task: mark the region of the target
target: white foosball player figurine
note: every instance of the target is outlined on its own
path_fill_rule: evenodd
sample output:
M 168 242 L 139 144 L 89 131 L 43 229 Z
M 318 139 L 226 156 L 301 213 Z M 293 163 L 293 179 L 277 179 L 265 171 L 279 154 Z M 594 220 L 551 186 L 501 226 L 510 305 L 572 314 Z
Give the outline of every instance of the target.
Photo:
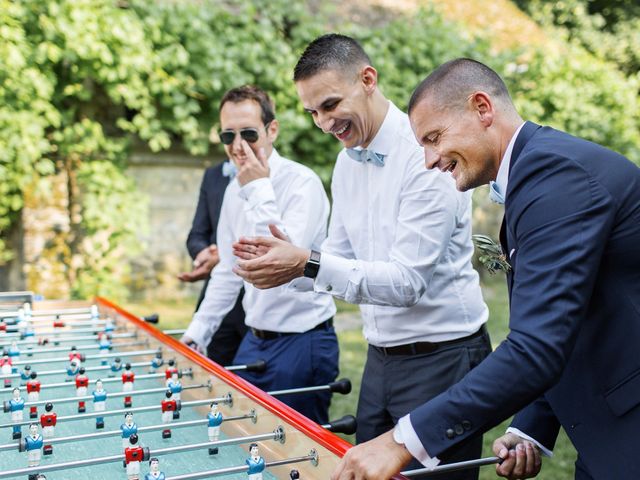
M 38 466 L 41 460 L 43 444 L 43 439 L 38 430 L 38 424 L 32 423 L 29 427 L 29 434 L 20 442 L 19 451 L 27 451 L 27 461 L 28 467 Z
M 79 371 L 75 378 L 76 392 L 76 397 L 83 397 L 87 395 L 88 389 L 89 379 L 85 372 L 84 367 L 80 367 Z M 78 413 L 85 413 L 86 409 L 85 401 L 78 401 Z
M 41 386 L 41 382 L 37 378 L 37 373 L 34 371 L 30 373 L 30 379 L 26 383 L 27 398 L 28 402 L 38 402 L 39 398 Z M 37 418 L 38 414 L 36 405 L 32 405 L 30 408 L 30 418 Z
M 138 429 L 137 425 L 133 420 L 133 412 L 125 412 L 125 421 L 120 427 L 121 431 L 122 443 L 123 448 L 126 448 L 129 444 L 129 437 L 134 434 L 137 434 Z
M 135 374 L 131 369 L 131 363 L 125 363 L 125 370 L 122 374 L 122 392 L 129 392 L 133 391 L 134 387 Z M 124 407 L 129 409 L 132 405 L 132 396 L 125 396 L 124 401 Z
M 101 379 L 97 379 L 95 384 L 97 388 L 92 392 L 94 412 L 100 412 L 105 411 L 106 407 L 107 392 L 103 387 L 103 383 Z M 96 417 L 96 429 L 100 429 L 104 428 L 104 417 Z
M 8 403 L 8 410 L 11 414 L 11 420 L 14 424 L 12 427 L 12 438 L 15 440 L 20 439 L 22 435 L 21 430 L 20 424 L 23 420 L 23 412 L 25 403 L 24 399 L 20 395 L 20 389 L 16 387 L 12 392 L 12 399 Z M 5 407 L 5 411 L 7 410 Z
M 175 400 L 180 400 L 180 396 L 183 388 L 178 376 L 178 372 L 173 372 L 171 378 L 167 384 L 167 386 L 171 391 Z
M 220 426 L 223 421 L 223 415 L 218 411 L 218 402 L 212 402 L 210 406 L 210 411 L 207 415 L 208 423 L 208 437 L 210 441 L 218 441 L 220 433 Z M 209 447 L 209 454 L 214 455 L 218 453 L 218 447 Z
M 52 412 L 53 408 L 53 404 L 49 402 L 45 404 L 45 413 L 42 414 L 40 418 L 40 424 L 42 428 L 42 436 L 45 441 L 54 437 L 55 433 L 55 428 L 57 421 L 57 413 Z M 51 455 L 53 452 L 53 446 L 50 444 L 44 444 L 43 451 L 44 455 Z
M 127 448 L 125 448 L 125 458 L 124 462 L 128 480 L 140 480 L 140 466 L 141 462 L 149 459 L 149 452 L 147 448 L 144 448 L 138 445 L 138 438 L 137 434 L 133 434 L 128 438 L 129 443 Z

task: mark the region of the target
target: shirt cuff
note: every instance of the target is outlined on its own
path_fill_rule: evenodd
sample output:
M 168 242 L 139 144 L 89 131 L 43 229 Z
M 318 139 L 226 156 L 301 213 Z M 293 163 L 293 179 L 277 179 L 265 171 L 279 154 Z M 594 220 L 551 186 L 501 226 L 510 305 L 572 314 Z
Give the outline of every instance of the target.
M 208 325 L 204 322 L 198 320 L 195 315 L 184 334 L 184 336 L 190 338 L 200 347 L 206 351 L 208 345 L 210 341 L 212 336 Z
M 357 269 L 355 260 L 347 259 L 322 252 L 321 257 L 319 271 L 314 283 L 314 290 L 318 293 L 327 293 L 341 297 L 344 297 L 348 286 L 349 271 Z
M 518 429 L 513 427 L 508 427 L 505 433 L 512 433 L 518 436 L 535 444 L 545 456 L 549 457 L 553 457 L 553 452 L 545 447 L 540 443 L 528 435 L 524 433 Z
M 248 202 L 248 206 L 250 209 L 258 205 L 275 200 L 276 198 L 270 178 L 259 178 L 246 184 L 240 188 L 239 194 L 241 198 Z
M 287 284 L 286 289 L 287 291 L 300 292 L 314 292 L 314 283 L 313 279 L 306 277 L 300 277 L 293 280 Z
M 419 439 L 410 421 L 410 415 L 408 414 L 400 418 L 394 429 L 393 436 L 395 441 L 404 445 L 414 458 L 415 458 L 426 468 L 431 469 L 435 468 L 440 462 L 439 458 L 429 456 Z

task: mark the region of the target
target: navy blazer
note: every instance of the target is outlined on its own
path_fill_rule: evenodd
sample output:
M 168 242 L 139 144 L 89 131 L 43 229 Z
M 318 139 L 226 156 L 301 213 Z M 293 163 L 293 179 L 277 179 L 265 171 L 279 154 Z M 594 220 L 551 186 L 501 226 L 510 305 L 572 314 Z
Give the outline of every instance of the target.
M 206 169 L 204 175 L 201 185 L 199 198 L 191 229 L 187 239 L 187 248 L 192 259 L 194 259 L 200 251 L 212 244 L 216 244 L 217 227 L 219 219 L 223 199 L 225 191 L 229 183 L 229 178 L 222 174 L 222 163 L 213 167 Z
M 506 340 L 459 383 L 411 413 L 411 422 L 428 453 L 433 456 L 474 434 L 488 430 L 515 413 L 512 425 L 552 450 L 560 425 L 564 427 L 588 472 L 596 479 L 640 479 L 639 442 L 640 408 L 640 169 L 622 156 L 600 146 L 556 130 L 527 122 L 517 137 L 510 166 L 502 236 L 512 271 L 508 276 L 510 301 L 510 331 Z

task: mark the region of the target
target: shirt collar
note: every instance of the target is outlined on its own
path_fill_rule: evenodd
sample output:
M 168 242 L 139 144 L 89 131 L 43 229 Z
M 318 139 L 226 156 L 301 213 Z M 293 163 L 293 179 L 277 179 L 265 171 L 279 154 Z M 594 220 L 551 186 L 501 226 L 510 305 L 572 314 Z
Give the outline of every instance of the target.
M 504 197 L 506 194 L 508 184 L 509 168 L 512 154 L 516 139 L 525 122 L 523 122 L 517 129 L 511 138 L 502 158 L 497 175 L 496 180 L 498 190 Z
M 402 112 L 390 101 L 388 101 L 388 109 L 384 119 L 378 131 L 366 149 L 374 151 L 382 155 L 388 155 L 394 145 L 396 138 L 395 133 L 402 120 Z

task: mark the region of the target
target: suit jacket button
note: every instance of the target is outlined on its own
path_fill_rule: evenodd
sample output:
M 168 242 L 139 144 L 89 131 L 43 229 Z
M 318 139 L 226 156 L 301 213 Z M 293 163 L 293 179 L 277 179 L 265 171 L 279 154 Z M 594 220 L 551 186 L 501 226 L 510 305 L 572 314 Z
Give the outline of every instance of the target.
M 447 437 L 447 438 L 452 439 L 454 438 L 455 434 L 453 429 L 449 428 L 450 429 L 447 429 L 445 433 Z
M 462 421 L 462 427 L 467 431 L 471 430 L 472 425 L 470 421 L 466 420 Z
M 458 435 L 462 435 L 464 432 L 463 426 L 460 424 L 456 424 L 454 427 L 455 434 Z

